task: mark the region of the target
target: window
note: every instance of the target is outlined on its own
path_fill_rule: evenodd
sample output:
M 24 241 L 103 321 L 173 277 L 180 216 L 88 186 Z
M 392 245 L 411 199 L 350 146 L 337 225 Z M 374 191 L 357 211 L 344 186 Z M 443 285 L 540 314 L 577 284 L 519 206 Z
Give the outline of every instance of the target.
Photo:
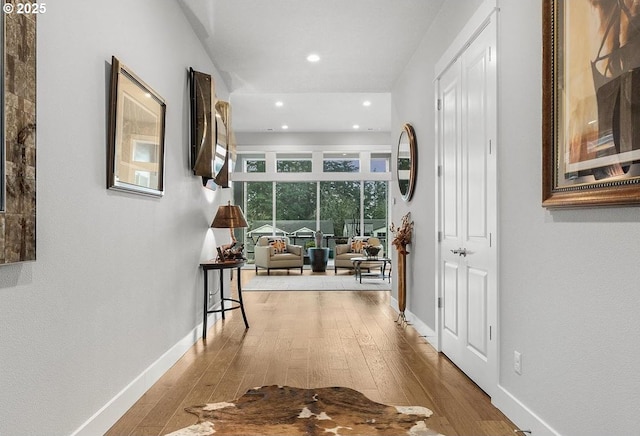
M 340 154 L 325 154 L 323 161 L 323 172 L 347 172 L 351 173 L 360 171 L 360 162 L 358 154 L 338 153 Z
M 266 161 L 264 160 L 249 160 L 245 161 L 245 172 L 250 173 L 265 173 L 266 171 Z
M 360 152 L 308 152 L 279 152 L 275 151 L 238 153 L 237 171 L 254 174 L 240 175 L 234 183 L 234 203 L 242 205 L 249 227 L 235 236 L 240 240 L 245 234 L 246 254 L 250 260 L 253 256 L 253 245 L 261 235 L 269 234 L 289 235 L 293 243 L 303 246 L 313 240 L 312 235 L 319 227 L 326 236 L 333 236 L 326 240 L 330 249 L 353 235 L 376 236 L 386 245 L 388 229 L 388 195 L 390 172 L 391 153 L 384 150 L 364 153 L 362 157 Z
M 327 182 L 320 182 L 320 214 L 321 220 L 331 220 L 333 223 L 335 236 L 351 236 L 360 234 L 360 186 L 361 182 L 355 181 L 331 181 Z
M 390 161 L 390 154 L 372 154 L 371 157 L 370 168 L 370 172 L 378 173 L 383 172 L 390 172 L 390 167 L 389 163 Z
M 388 222 L 387 214 L 388 215 L 387 207 L 388 203 L 388 183 L 384 181 L 366 181 L 364 184 L 364 235 L 378 237 L 384 245 L 387 237 Z
M 278 154 L 276 162 L 276 171 L 279 173 L 308 173 L 312 172 L 312 161 L 310 155 L 303 155 L 295 154 L 291 155 L 285 154 Z
M 317 203 L 316 182 L 278 182 L 276 185 L 276 226 L 284 229 L 290 233 L 298 228 L 293 228 L 285 222 L 305 220 L 311 220 L 315 221 L 316 217 Z
M 252 221 L 261 220 L 272 220 L 273 198 L 272 182 L 246 182 L 246 208 L 245 212 L 246 218 Z M 249 231 L 253 230 L 250 223 Z
M 266 173 L 266 161 L 264 153 L 252 153 L 250 154 L 237 154 L 237 161 L 238 165 L 236 165 L 237 170 L 242 172 L 249 173 Z

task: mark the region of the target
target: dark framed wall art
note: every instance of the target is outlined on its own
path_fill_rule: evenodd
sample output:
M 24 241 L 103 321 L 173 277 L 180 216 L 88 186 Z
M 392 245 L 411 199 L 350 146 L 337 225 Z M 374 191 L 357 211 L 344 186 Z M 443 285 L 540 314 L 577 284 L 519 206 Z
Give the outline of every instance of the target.
M 194 175 L 201 176 L 204 184 L 215 176 L 213 164 L 214 148 L 216 141 L 215 111 L 214 104 L 215 89 L 214 82 L 211 75 L 197 71 L 190 67 L 189 74 L 190 89 L 191 123 L 191 137 L 190 152 L 191 164 Z
M 2 106 L 0 128 L 0 196 L 0 264 L 36 260 L 36 85 L 36 14 L 3 13 L 0 22 L 2 55 L 0 65 L 2 79 L 0 83 Z
M 595 1 L 543 0 L 543 206 L 551 208 L 565 207 L 608 206 L 640 204 L 640 5 L 634 0 L 601 0 Z
M 166 105 L 164 99 L 116 58 L 112 56 L 110 98 L 107 173 L 107 188 L 150 196 L 162 196 L 164 192 L 164 144 Z
M 211 75 L 189 68 L 191 131 L 190 151 L 191 165 L 194 175 L 201 176 L 203 186 L 215 190 L 217 186 L 225 188 L 229 187 L 229 155 L 232 144 L 232 136 L 230 124 L 230 107 L 229 103 L 216 98 L 214 81 Z

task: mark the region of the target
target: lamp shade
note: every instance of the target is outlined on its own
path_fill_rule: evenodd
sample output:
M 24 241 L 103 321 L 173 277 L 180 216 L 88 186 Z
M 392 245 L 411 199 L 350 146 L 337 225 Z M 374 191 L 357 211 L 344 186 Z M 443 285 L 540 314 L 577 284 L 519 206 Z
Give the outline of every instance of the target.
M 211 225 L 212 228 L 237 228 L 248 227 L 246 220 L 240 207 L 236 205 L 231 205 L 230 202 L 226 205 L 220 206 L 219 207 Z

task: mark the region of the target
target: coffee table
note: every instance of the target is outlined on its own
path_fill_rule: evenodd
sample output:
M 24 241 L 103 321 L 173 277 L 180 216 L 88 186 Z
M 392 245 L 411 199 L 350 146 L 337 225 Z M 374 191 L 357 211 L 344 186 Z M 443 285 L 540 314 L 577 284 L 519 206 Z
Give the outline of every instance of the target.
M 355 257 L 351 259 L 354 267 L 355 277 L 358 280 L 362 283 L 362 277 L 372 277 L 384 279 L 387 278 L 390 283 L 391 274 L 391 259 L 384 257 L 366 257 Z M 380 273 L 373 273 L 371 272 L 363 273 L 362 268 L 370 270 L 371 266 L 378 266 L 382 269 Z M 389 274 L 385 274 L 385 273 L 388 264 L 389 266 Z

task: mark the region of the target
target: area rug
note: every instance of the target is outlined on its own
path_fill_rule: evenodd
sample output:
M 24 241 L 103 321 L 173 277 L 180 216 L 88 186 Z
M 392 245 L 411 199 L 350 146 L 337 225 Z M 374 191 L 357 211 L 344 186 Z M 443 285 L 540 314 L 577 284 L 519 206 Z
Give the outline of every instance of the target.
M 333 387 L 313 389 L 305 389 L 283 386 L 267 386 L 249 390 L 241 397 L 230 403 L 226 402 L 194 406 L 184 409 L 198 417 L 198 423 L 172 433 L 166 436 L 253 435 L 306 435 L 310 436 L 331 435 L 408 435 L 423 436 L 440 434 L 429 429 L 425 420 L 433 414 L 429 409 L 422 407 L 403 407 L 389 406 L 371 401 L 358 391 L 342 387 Z
M 335 275 L 331 272 L 324 275 L 301 275 L 292 273 L 288 275 L 267 275 L 263 273 L 251 278 L 248 282 L 242 284 L 242 291 L 387 291 L 392 289 L 388 279 L 383 279 L 376 277 L 363 277 L 362 283 L 355 279 L 355 275 L 344 275 L 346 274 Z

